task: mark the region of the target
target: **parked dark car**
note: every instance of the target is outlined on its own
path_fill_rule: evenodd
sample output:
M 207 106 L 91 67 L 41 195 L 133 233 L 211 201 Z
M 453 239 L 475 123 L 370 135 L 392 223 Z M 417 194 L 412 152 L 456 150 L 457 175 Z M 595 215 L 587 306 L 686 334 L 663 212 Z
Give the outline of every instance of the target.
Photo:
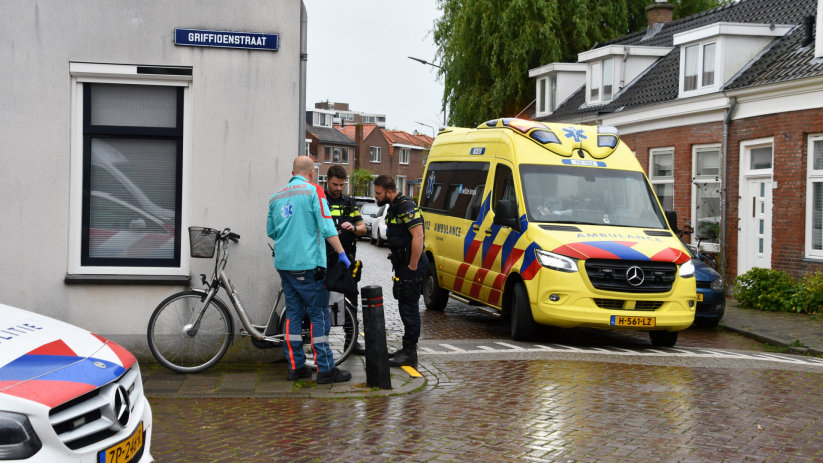
M 696 254 L 696 249 L 690 245 L 686 245 L 692 258 L 695 269 L 695 275 L 697 290 L 697 308 L 695 316 L 695 324 L 708 327 L 716 327 L 724 315 L 725 309 L 725 290 L 723 278 L 716 270 L 699 258 Z

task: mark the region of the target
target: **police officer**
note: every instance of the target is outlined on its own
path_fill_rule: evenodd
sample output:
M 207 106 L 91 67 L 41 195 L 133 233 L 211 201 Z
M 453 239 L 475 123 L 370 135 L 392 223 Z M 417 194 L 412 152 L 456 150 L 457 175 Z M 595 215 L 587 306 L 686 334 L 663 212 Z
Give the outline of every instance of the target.
M 353 197 L 342 194 L 348 177 L 344 168 L 339 165 L 331 165 L 327 172 L 327 183 L 325 192 L 330 209 L 332 218 L 338 231 L 340 241 L 350 261 L 354 263 L 356 256 L 357 238 L 366 234 L 366 227 Z M 328 260 L 328 266 L 337 263 L 337 256 L 330 243 L 326 243 Z M 342 303 L 342 295 L 338 293 L 331 293 L 331 304 Z M 365 351 L 362 345 L 358 342 L 355 346 L 353 352 L 358 355 L 364 355 Z
M 380 175 L 374 181 L 374 195 L 379 205 L 389 204 L 386 219 L 388 244 L 391 252 L 390 257 L 395 273 L 393 293 L 398 302 L 400 316 L 404 326 L 404 334 L 402 340 L 402 348 L 390 355 L 389 365 L 393 367 L 408 366 L 417 367 L 417 345 L 421 326 L 419 308 L 419 299 L 421 294 L 423 274 L 429 262 L 423 252 L 423 216 L 413 200 L 397 192 L 395 182 L 390 176 Z
M 288 184 L 276 192 L 270 199 L 266 233 L 275 241 L 274 265 L 280 276 L 286 300 L 286 341 L 284 349 L 289 369 L 286 380 L 295 380 L 312 377 L 312 370 L 306 366 L 301 333 L 303 319 L 308 312 L 311 324 L 312 343 L 315 353 L 317 368 L 317 381 L 320 385 L 351 380 L 351 373 L 334 367 L 334 359 L 324 329 L 328 322 L 329 293 L 325 287 L 326 248 L 320 243 L 323 239 L 332 246 L 338 260 L 348 267 L 350 263 L 338 237 L 323 190 L 313 183 L 314 162 L 308 156 L 298 156 L 293 163 L 292 177 Z

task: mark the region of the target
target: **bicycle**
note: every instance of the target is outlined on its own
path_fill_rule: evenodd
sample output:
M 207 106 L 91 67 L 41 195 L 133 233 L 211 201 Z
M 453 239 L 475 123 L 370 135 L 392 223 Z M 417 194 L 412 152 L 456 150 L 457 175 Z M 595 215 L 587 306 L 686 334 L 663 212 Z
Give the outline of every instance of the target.
M 203 227 L 189 227 L 191 256 L 198 258 L 216 258 L 211 278 L 207 279 L 205 274 L 200 275 L 204 288 L 182 291 L 171 295 L 160 303 L 150 317 L 147 334 L 150 351 L 158 362 L 171 370 L 182 373 L 196 373 L 204 371 L 217 363 L 227 351 L 234 337 L 234 321 L 225 303 L 217 296 L 221 288 L 225 291 L 243 327 L 239 334 L 243 337 L 251 337 L 252 344 L 257 348 L 264 349 L 282 346 L 285 341 L 285 303 L 282 286 L 278 291 L 265 325 L 253 324 L 241 301 L 240 296 L 225 270 L 229 256 L 229 242 L 238 243 L 240 236 L 227 228 L 222 231 Z M 353 351 L 358 336 L 356 308 L 349 300 L 345 299 L 344 305 L 334 305 L 330 311 L 331 328 L 328 339 L 337 366 L 344 361 Z M 303 345 L 306 352 L 306 364 L 312 367 L 310 324 L 306 315 L 302 326 Z
M 687 243 L 683 240 L 684 235 L 690 235 L 694 233 L 694 228 L 687 222 L 682 229 L 677 231 L 678 236 L 689 249 L 693 255 L 707 265 L 708 265 L 717 271 L 717 262 L 714 256 L 701 250 L 701 239 L 698 235 L 697 245 L 694 245 Z

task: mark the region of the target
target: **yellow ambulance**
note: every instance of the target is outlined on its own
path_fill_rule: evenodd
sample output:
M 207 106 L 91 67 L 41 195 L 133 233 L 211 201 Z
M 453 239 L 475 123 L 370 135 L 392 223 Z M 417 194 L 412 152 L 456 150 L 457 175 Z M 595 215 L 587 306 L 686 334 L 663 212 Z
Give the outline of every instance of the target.
M 694 267 L 681 241 L 674 233 L 636 157 L 613 127 L 547 123 L 505 118 L 488 121 L 475 129 L 447 128 L 438 133 L 428 157 L 419 199 L 425 222 L 425 250 L 430 262 L 423 285 L 424 303 L 429 310 L 443 310 L 450 297 L 509 318 L 514 340 L 529 340 L 537 334 L 537 325 L 649 331 L 653 346 L 674 346 L 678 332 L 690 326 L 694 320 L 696 297 Z

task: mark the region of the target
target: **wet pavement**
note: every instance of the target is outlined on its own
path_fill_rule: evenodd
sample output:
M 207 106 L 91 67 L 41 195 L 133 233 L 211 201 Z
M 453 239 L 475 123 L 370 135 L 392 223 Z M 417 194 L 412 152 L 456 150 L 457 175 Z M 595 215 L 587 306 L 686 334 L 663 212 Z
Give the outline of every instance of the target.
M 273 351 L 271 361 L 249 364 L 222 363 L 201 374 L 183 376 L 147 362 L 142 363 L 144 387 L 154 410 L 153 450 L 156 461 L 307 461 L 547 461 L 616 462 L 657 461 L 709 462 L 724 461 L 823 461 L 823 356 L 823 320 L 805 315 L 762 312 L 738 308 L 731 299 L 719 329 L 692 328 L 681 333 L 676 349 L 651 348 L 646 334 L 587 330 L 546 330 L 535 343 L 512 343 L 506 327 L 493 317 L 452 301 L 444 312 L 421 311 L 420 378 L 392 368 L 392 389 L 384 390 L 367 386 L 364 357 L 352 356 L 342 365 L 355 375 L 347 384 L 319 385 L 314 380 L 286 381 L 286 363 Z M 402 330 L 392 297 L 387 296 L 385 310 L 389 349 L 399 346 Z M 380 284 L 391 275 L 375 274 L 369 284 Z M 361 245 L 369 253 L 384 254 L 384 249 Z

